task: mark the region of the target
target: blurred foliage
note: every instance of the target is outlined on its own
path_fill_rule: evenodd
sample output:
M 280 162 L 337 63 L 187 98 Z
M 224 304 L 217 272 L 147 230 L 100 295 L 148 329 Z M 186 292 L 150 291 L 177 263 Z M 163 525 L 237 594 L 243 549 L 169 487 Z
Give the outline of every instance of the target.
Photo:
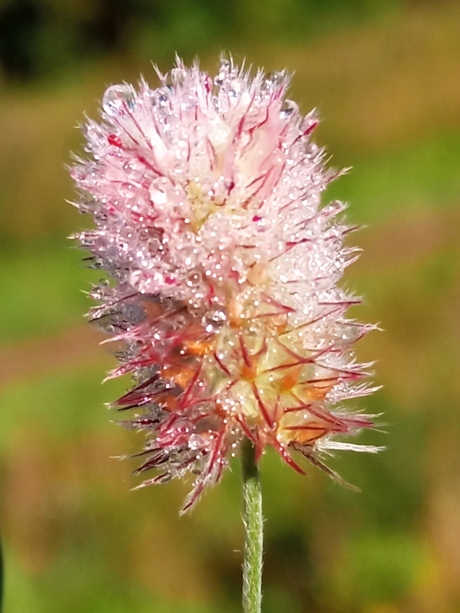
M 403 0 L 349 0 L 345 3 L 341 0 L 265 0 L 262 11 L 258 0 L 231 0 L 224 2 L 205 0 L 135 0 L 128 2 L 121 0 L 4 0 L 0 5 L 0 59 L 6 79 L 30 79 L 68 69 L 68 66 L 87 58 L 108 53 L 139 53 L 148 52 L 169 57 L 174 50 L 179 53 L 202 52 L 216 43 L 226 45 L 236 37 L 245 39 L 261 32 L 278 40 L 308 38 L 332 27 L 355 23 L 384 14 L 404 6 Z
M 334 155 L 333 164 L 354 169 L 330 187 L 328 195 L 350 201 L 349 220 L 368 226 L 353 238 L 365 252 L 346 277 L 346 285 L 365 295 L 366 302 L 352 316 L 381 323 L 384 333 L 374 333 L 360 343 L 358 353 L 363 360 L 377 359 L 377 381 L 384 389 L 355 407 L 381 415 L 382 432 L 367 433 L 365 442 L 388 445 L 387 451 L 375 457 L 343 455 L 332 462 L 344 477 L 362 489 L 360 495 L 340 488 L 312 468 L 303 480 L 269 452 L 262 461 L 266 524 L 265 613 L 455 613 L 460 610 L 460 540 L 459 377 L 460 204 L 460 7 L 457 2 L 342 0 L 266 0 L 230 0 L 226 2 L 146 0 L 0 0 L 0 133 L 0 279 L 2 286 L 0 372 L 0 516 L 6 571 L 5 611 L 12 613 L 60 611 L 94 613 L 228 613 L 240 610 L 241 546 L 239 463 L 235 462 L 219 486 L 207 494 L 192 514 L 180 519 L 176 514 L 187 487 L 178 483 L 131 493 L 133 462 L 112 457 L 139 450 L 139 438 L 110 423 L 102 403 L 115 398 L 128 382 L 98 383 L 115 360 L 96 344 L 101 335 L 80 321 L 89 301 L 80 290 L 87 290 L 96 273 L 83 269 L 80 253 L 63 238 L 90 222 L 62 202 L 75 196 L 64 164 L 70 162 L 68 150 L 81 151 L 82 139 L 75 127 L 85 112 L 97 118 L 98 101 L 109 82 L 136 80 L 141 72 L 154 84 L 151 59 L 167 70 L 177 49 L 188 60 L 199 53 L 203 67 L 214 71 L 220 50 L 232 49 L 236 58 L 271 70 L 286 67 L 295 74 L 291 93 L 305 112 L 316 105 L 323 120 L 316 137 Z

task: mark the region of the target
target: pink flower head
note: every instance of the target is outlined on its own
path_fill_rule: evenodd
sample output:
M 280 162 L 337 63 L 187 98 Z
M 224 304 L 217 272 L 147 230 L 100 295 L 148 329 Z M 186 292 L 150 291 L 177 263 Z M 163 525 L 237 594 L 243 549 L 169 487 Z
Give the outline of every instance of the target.
M 80 161 L 71 173 L 82 193 L 79 210 L 94 214 L 96 228 L 78 235 L 82 245 L 91 251 L 93 266 L 104 269 L 112 281 L 103 281 L 91 292 L 99 304 L 90 315 L 123 346 L 117 367 L 109 376 L 132 375 L 135 386 L 114 404 L 121 410 L 133 410 L 132 427 L 145 432 L 147 440 L 138 474 L 153 468 L 156 475 L 141 485 L 158 483 L 193 472 L 197 480 L 182 510 L 190 509 L 206 485 L 216 483 L 245 436 L 252 440 L 259 456 L 269 444 L 299 473 L 305 472 L 294 455 L 298 452 L 337 478 L 321 461 L 321 455 L 339 449 L 374 451 L 378 448 L 342 442 L 342 436 L 373 426 L 370 418 L 345 411 L 341 401 L 371 392 L 363 381 L 367 366 L 356 363 L 350 346 L 371 328 L 344 317 L 348 307 L 360 301 L 336 286 L 346 266 L 355 259 L 355 250 L 343 247 L 343 238 L 350 230 L 339 218 L 345 206 L 338 202 L 320 206 L 321 193 L 335 176 L 324 168 L 324 152 L 309 139 L 317 121 L 314 112 L 302 117 L 295 103 L 285 98 L 288 79 L 284 73 L 258 74 L 253 78 L 224 59 L 214 80 L 195 65 L 187 69 L 179 59 L 174 70 L 160 78 L 160 87 L 152 90 L 143 79 L 137 89 L 127 84 L 110 86 L 103 98 L 102 123 L 89 121 L 86 127 L 88 161 Z

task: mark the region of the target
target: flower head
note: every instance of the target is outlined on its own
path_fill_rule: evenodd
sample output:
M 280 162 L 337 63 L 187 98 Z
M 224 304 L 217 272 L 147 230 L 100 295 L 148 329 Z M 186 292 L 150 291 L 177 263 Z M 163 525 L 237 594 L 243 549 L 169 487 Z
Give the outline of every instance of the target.
M 351 230 L 339 218 L 345 206 L 337 201 L 321 207 L 321 194 L 335 175 L 324 167 L 324 152 L 309 139 L 317 121 L 314 112 L 302 117 L 295 103 L 285 98 L 288 79 L 284 73 L 258 74 L 253 78 L 224 59 L 214 80 L 195 65 L 187 69 L 180 60 L 155 90 L 142 81 L 137 89 L 127 84 L 110 86 L 103 98 L 102 123 L 89 121 L 86 126 L 88 161 L 81 160 L 71 173 L 82 194 L 79 210 L 94 215 L 96 229 L 79 234 L 81 244 L 91 252 L 93 266 L 104 269 L 110 278 L 92 289 L 99 304 L 90 313 L 123 346 L 117 367 L 109 376 L 132 375 L 135 386 L 114 404 L 121 410 L 133 410 L 131 426 L 145 432 L 147 440 L 138 474 L 153 468 L 156 474 L 143 484 L 159 483 L 192 472 L 197 478 L 183 509 L 191 507 L 207 484 L 215 483 L 245 436 L 252 439 L 259 457 L 266 446 L 273 446 L 288 464 L 302 474 L 296 451 L 337 477 L 321 460 L 321 454 L 335 449 L 377 450 L 341 441 L 342 436 L 373 425 L 369 417 L 345 411 L 341 402 L 370 392 L 365 383 L 366 365 L 356 363 L 350 346 L 370 328 L 345 317 L 346 309 L 360 300 L 336 286 L 346 266 L 355 259 L 355 250 L 343 247 L 343 236 Z

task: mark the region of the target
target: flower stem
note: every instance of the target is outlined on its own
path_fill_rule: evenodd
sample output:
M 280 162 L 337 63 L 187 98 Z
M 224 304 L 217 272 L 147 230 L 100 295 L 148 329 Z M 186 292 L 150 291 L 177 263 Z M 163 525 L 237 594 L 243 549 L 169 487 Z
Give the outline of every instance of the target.
M 255 455 L 255 447 L 249 439 L 245 439 L 242 448 L 243 500 L 243 519 L 245 534 L 244 559 L 243 566 L 243 607 L 244 613 L 261 613 L 262 587 L 263 528 L 262 503 L 262 497 L 259 470 Z

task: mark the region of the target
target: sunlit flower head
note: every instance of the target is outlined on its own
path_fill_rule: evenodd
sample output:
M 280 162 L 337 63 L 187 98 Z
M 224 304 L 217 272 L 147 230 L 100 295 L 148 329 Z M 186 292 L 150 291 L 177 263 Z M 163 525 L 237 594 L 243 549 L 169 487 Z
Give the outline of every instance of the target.
M 132 375 L 135 385 L 114 404 L 121 410 L 131 410 L 131 426 L 146 433 L 146 442 L 138 474 L 153 468 L 155 474 L 142 485 L 164 482 L 191 472 L 196 482 L 182 510 L 190 509 L 206 485 L 216 483 L 245 436 L 253 441 L 259 458 L 266 446 L 272 446 L 289 465 L 302 474 L 301 455 L 337 478 L 320 457 L 337 449 L 376 451 L 374 447 L 344 442 L 343 437 L 373 425 L 369 417 L 345 411 L 341 401 L 367 394 L 366 365 L 356 363 L 350 347 L 371 328 L 346 318 L 345 311 L 360 300 L 336 286 L 346 266 L 356 258 L 356 250 L 344 247 L 343 238 L 351 229 L 340 220 L 345 206 L 337 201 L 321 207 L 321 194 L 335 175 L 324 167 L 324 152 L 309 139 L 317 123 L 314 112 L 302 117 L 296 104 L 285 97 L 288 79 L 285 73 L 257 73 L 254 79 L 225 59 L 214 79 L 195 65 L 187 69 L 179 59 L 174 70 L 160 78 L 160 86 L 152 90 L 143 79 L 137 89 L 128 84 L 110 86 L 103 98 L 102 123 L 88 121 L 85 129 L 90 160 L 81 160 L 71 173 L 82 195 L 79 209 L 94 216 L 96 229 L 79 234 L 80 243 L 91 252 L 92 266 L 105 270 L 109 278 L 93 288 L 92 295 L 99 303 L 90 314 L 123 348 L 118 354 L 120 364 L 109 376 Z

